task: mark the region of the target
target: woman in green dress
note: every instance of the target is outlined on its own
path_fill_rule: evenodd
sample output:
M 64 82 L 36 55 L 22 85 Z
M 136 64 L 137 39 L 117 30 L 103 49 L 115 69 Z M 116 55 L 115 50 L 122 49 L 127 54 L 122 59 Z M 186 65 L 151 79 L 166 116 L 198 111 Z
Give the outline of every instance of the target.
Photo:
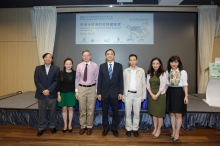
M 76 70 L 75 72 L 72 68 L 73 62 L 70 58 L 68 58 L 64 60 L 64 65 L 63 70 L 59 72 L 57 82 L 58 100 L 58 106 L 61 107 L 62 107 L 62 115 L 64 123 L 63 132 L 64 134 L 67 130 L 70 132 L 72 132 L 72 122 L 74 110 L 73 109 L 73 105 L 74 107 L 77 103 L 77 101 L 75 97 L 75 80 Z M 69 118 L 68 121 L 68 127 L 67 124 L 67 117 Z M 69 115 L 67 115 L 67 110 L 69 111 Z
M 156 57 L 152 59 L 147 73 L 147 81 L 148 99 L 148 113 L 152 115 L 153 117 L 154 129 L 152 133 L 149 135 L 153 138 L 158 138 L 161 132 L 161 128 L 163 124 L 163 117 L 165 116 L 166 104 L 165 91 L 166 93 L 166 74 L 163 68 L 163 65 L 160 59 Z

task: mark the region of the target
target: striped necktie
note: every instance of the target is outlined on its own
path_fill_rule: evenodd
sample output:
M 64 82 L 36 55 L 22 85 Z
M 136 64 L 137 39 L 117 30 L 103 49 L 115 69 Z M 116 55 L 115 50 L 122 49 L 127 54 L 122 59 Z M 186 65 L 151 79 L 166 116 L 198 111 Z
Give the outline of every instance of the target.
M 110 66 L 108 70 L 109 72 L 109 76 L 111 80 L 112 77 L 112 64 L 109 64 Z

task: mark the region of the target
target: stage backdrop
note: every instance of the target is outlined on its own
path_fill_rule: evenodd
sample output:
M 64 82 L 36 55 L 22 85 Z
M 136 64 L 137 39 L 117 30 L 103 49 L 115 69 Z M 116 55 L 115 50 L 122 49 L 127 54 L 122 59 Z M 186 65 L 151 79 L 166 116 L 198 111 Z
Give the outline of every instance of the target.
M 152 33 L 149 35 L 153 37 L 150 43 L 143 43 L 144 40 L 140 40 L 140 44 L 136 44 L 139 42 L 134 42 L 140 38 L 134 36 L 137 31 L 126 36 L 126 43 L 116 43 L 118 44 L 110 43 L 93 43 L 91 37 L 88 44 L 80 43 L 80 42 L 84 41 L 80 34 L 76 34 L 80 26 L 79 25 L 76 31 L 76 14 L 89 14 L 88 13 L 62 13 L 58 14 L 57 21 L 57 26 L 55 42 L 54 55 L 54 64 L 59 66 L 59 67 L 63 68 L 63 62 L 65 58 L 69 57 L 73 59 L 74 64 L 73 68 L 76 69 L 77 64 L 82 61 L 81 56 L 82 51 L 87 49 L 91 51 L 92 55 L 92 61 L 96 62 L 99 65 L 105 62 L 105 51 L 110 48 L 115 50 L 115 61 L 121 63 L 124 69 L 128 67 L 128 56 L 133 53 L 137 55 L 139 61 L 137 66 L 144 68 L 145 71 L 147 71 L 150 62 L 153 57 L 158 57 L 162 60 L 164 69 L 168 68 L 167 67 L 167 62 L 170 56 L 177 55 L 181 58 L 184 68 L 188 72 L 189 93 L 196 93 L 197 89 L 197 20 L 197 13 L 157 12 L 140 12 L 140 16 L 147 16 L 152 15 L 152 19 L 148 21 L 152 24 L 152 26 L 148 26 L 146 32 L 142 32 L 145 34 Z M 127 14 L 123 17 L 133 16 L 132 12 L 124 12 L 121 14 Z M 101 12 L 106 16 L 113 13 Z M 120 12 L 115 12 L 116 16 L 119 13 L 122 18 Z M 141 27 L 142 22 L 136 25 Z M 79 38 L 81 38 L 78 43 L 75 41 Z M 86 22 L 81 23 L 81 25 L 85 25 Z M 115 39 L 114 43 L 115 42 L 120 40 Z M 93 17 L 95 13 L 91 13 Z M 102 34 L 106 36 L 109 34 Z M 127 25 L 129 27 L 124 30 L 131 28 Z M 103 33 L 107 33 L 104 30 Z M 135 41 L 131 40 L 135 38 Z M 99 12 L 97 15 L 101 14 Z M 135 11 L 135 16 L 137 13 Z M 93 23 L 88 21 L 88 23 Z

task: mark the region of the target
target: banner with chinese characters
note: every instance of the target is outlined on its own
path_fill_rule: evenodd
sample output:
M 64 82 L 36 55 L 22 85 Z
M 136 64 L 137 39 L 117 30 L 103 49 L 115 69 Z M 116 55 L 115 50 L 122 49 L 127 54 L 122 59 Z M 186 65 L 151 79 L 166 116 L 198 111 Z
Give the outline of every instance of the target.
M 81 14 L 76 14 L 76 44 L 154 44 L 154 35 L 153 18 L 153 14 L 151 13 L 79 13 Z
M 209 66 L 209 74 L 210 78 L 220 78 L 220 63 L 210 63 Z

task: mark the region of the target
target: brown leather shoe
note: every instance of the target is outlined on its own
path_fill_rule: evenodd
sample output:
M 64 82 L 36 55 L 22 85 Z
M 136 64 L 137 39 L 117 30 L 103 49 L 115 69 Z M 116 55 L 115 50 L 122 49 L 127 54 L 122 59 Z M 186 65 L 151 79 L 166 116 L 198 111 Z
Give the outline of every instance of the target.
M 85 133 L 85 128 L 81 128 L 83 129 L 80 129 L 79 134 L 82 135 Z
M 92 133 L 92 128 L 87 128 L 87 135 L 91 135 Z

